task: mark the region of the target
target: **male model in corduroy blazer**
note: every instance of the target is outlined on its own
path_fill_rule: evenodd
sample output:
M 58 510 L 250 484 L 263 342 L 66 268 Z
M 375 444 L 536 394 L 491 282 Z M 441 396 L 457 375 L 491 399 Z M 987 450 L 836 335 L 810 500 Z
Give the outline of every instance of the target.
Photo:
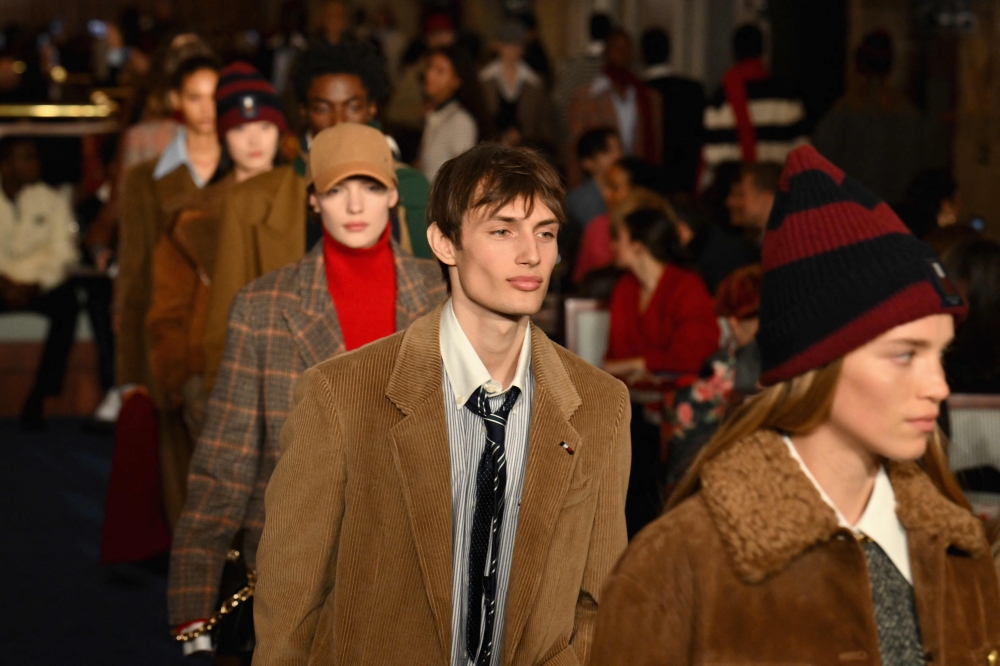
M 621 383 L 554 344 L 528 320 L 541 306 L 557 256 L 556 232 L 564 218 L 563 189 L 554 170 L 531 152 L 485 143 L 444 164 L 435 181 L 428 208 L 428 238 L 450 281 L 451 299 L 401 332 L 308 370 L 297 385 L 295 404 L 281 435 L 282 455 L 265 495 L 266 522 L 257 560 L 255 664 L 373 664 L 510 665 L 587 663 L 604 579 L 627 545 L 624 508 L 630 458 L 628 394 Z

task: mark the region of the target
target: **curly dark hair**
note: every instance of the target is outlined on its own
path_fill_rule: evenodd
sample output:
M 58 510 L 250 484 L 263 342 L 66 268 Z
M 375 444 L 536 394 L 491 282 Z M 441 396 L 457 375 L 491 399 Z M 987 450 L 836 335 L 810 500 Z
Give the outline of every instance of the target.
M 370 100 L 380 105 L 388 98 L 390 91 L 389 79 L 382 56 L 371 42 L 346 39 L 334 45 L 321 38 L 312 42 L 307 50 L 298 57 L 293 74 L 293 84 L 297 100 L 303 105 L 308 102 L 308 93 L 312 80 L 320 76 L 338 74 L 346 74 L 358 76 L 368 93 Z

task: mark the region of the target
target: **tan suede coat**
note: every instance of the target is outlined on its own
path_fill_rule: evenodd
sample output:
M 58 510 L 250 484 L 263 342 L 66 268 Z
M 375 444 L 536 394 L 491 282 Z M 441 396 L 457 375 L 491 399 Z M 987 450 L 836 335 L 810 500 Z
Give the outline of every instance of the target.
M 450 665 L 452 598 L 452 492 L 439 337 L 440 306 L 404 331 L 306 370 L 296 389 L 295 406 L 281 433 L 282 454 L 265 493 L 265 526 L 257 558 L 259 577 L 255 595 L 256 666 L 301 664 Z M 571 665 L 587 663 L 603 582 L 627 544 L 624 511 L 630 457 L 629 402 L 624 385 L 556 345 L 532 325 L 532 366 L 535 382 L 525 479 L 508 592 L 502 649 L 503 665 Z M 564 442 L 576 452 L 571 455 L 559 443 Z
M 865 556 L 858 540 L 839 526 L 834 512 L 821 498 L 777 433 L 761 430 L 705 465 L 701 491 L 647 527 L 635 538 L 605 587 L 591 663 L 641 665 L 664 664 L 782 664 L 877 665 L 881 662 Z M 1000 655 L 1000 593 L 991 554 L 980 521 L 942 496 L 915 463 L 889 463 L 888 470 L 897 501 L 897 516 L 907 530 L 918 619 L 928 665 L 995 666 Z

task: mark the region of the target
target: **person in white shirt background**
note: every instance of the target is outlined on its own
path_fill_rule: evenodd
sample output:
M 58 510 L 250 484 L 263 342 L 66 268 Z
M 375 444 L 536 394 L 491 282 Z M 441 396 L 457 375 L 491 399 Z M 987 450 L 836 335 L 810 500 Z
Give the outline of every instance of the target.
M 419 167 L 428 180 L 432 181 L 437 172 L 444 163 L 476 145 L 480 137 L 488 134 L 482 126 L 481 97 L 471 57 L 459 46 L 451 46 L 432 50 L 427 57 L 424 75 L 424 92 L 429 108 L 425 118 L 425 123 L 418 161 Z

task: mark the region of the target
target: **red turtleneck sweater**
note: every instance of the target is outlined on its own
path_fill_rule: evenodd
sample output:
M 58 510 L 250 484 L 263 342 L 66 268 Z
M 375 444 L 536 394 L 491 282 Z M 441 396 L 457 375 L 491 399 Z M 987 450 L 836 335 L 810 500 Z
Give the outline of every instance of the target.
M 328 289 L 336 309 L 338 319 L 347 351 L 395 333 L 396 271 L 394 257 L 390 243 L 390 228 L 388 224 L 384 232 L 375 245 L 369 248 L 353 249 L 340 243 L 324 230 L 324 259 Z

